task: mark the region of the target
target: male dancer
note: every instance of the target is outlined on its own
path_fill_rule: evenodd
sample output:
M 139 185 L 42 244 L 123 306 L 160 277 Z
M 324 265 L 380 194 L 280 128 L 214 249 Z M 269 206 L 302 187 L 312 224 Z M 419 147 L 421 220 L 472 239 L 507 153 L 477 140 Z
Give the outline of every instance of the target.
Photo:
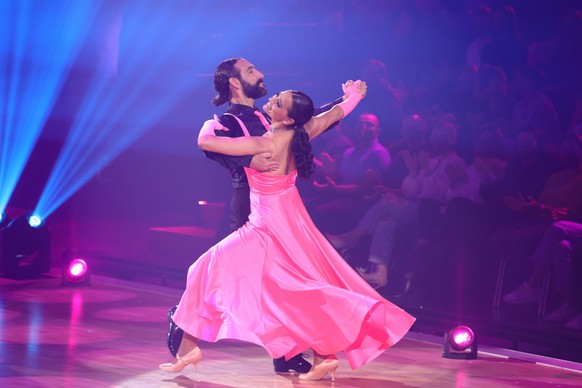
M 218 94 L 211 102 L 218 107 L 228 102 L 230 107 L 218 120 L 230 131 L 216 131 L 217 136 L 241 137 L 246 136 L 238 121 L 242 121 L 250 136 L 262 136 L 268 128 L 269 122 L 254 104 L 255 99 L 265 96 L 267 92 L 264 81 L 264 75 L 247 60 L 242 58 L 232 58 L 219 63 L 214 75 L 214 86 Z M 268 153 L 251 156 L 230 156 L 209 152 L 204 152 L 207 157 L 216 161 L 231 172 L 233 192 L 230 207 L 230 233 L 247 223 L 250 212 L 250 191 L 244 167 L 250 167 L 259 171 L 266 171 L 278 169 L 278 164 L 272 160 L 272 155 Z M 312 365 L 299 354 L 286 361 L 284 357 L 273 360 L 274 369 L 275 373 L 285 373 L 293 371 L 300 373 L 308 373 Z M 330 109 L 344 99 L 342 97 L 316 110 L 315 115 Z M 172 330 L 176 331 L 177 327 L 172 328 L 172 321 L 169 336 L 169 345 L 172 352 L 177 349 L 179 345 L 171 346 Z M 179 336 L 178 343 L 181 339 L 181 330 Z M 220 234 L 219 238 L 225 237 Z
M 211 102 L 218 107 L 228 102 L 229 106 L 225 114 L 221 115 L 219 121 L 230 131 L 216 131 L 218 136 L 240 137 L 245 135 L 236 118 L 242 121 L 251 136 L 262 136 L 268 128 L 264 128 L 270 124 L 254 104 L 255 99 L 265 96 L 267 92 L 264 81 L 264 75 L 248 61 L 242 58 L 232 58 L 219 63 L 214 75 L 214 86 L 218 94 Z M 216 161 L 231 172 L 233 192 L 230 207 L 229 233 L 241 227 L 247 222 L 250 211 L 249 187 L 243 167 L 250 167 L 259 171 L 266 171 L 273 170 L 278 167 L 269 153 L 252 156 L 230 156 L 209 152 L 204 152 L 207 157 Z M 219 239 L 223 238 L 227 233 L 219 230 Z
M 226 60 L 219 64 L 215 72 L 214 79 L 215 90 L 219 93 L 212 101 L 213 105 L 220 106 L 228 101 L 230 107 L 218 120 L 230 131 L 216 131 L 217 136 L 241 137 L 245 135 L 236 118 L 240 119 L 246 127 L 251 136 L 262 136 L 268 128 L 269 123 L 263 115 L 254 104 L 255 99 L 265 96 L 267 92 L 264 81 L 264 75 L 247 60 L 242 58 L 234 58 Z M 216 161 L 231 171 L 234 192 L 231 202 L 230 232 L 238 229 L 247 222 L 250 210 L 249 187 L 243 167 L 250 167 L 259 171 L 276 170 L 278 166 L 269 153 L 252 156 L 244 156 L 236 157 L 207 152 L 205 156 Z M 343 96 L 336 100 L 315 110 L 314 115 L 327 111 L 337 104 L 343 102 Z

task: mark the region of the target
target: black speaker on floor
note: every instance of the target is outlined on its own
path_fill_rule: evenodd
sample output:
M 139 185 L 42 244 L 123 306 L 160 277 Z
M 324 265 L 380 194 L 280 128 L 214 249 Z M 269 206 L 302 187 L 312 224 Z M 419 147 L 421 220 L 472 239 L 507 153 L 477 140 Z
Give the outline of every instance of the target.
M 40 218 L 36 216 L 24 215 L 9 222 L 5 227 L 0 230 L 0 273 L 7 277 L 18 279 L 35 277 L 50 270 L 51 266 L 50 237 L 50 233 Z

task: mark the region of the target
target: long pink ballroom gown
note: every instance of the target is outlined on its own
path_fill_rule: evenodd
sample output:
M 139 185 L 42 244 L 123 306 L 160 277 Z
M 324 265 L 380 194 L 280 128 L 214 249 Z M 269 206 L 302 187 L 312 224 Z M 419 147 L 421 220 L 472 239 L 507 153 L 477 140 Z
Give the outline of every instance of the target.
M 247 341 L 264 347 L 272 358 L 291 357 L 310 348 L 320 354 L 334 354 L 344 350 L 352 370 L 368 363 L 402 338 L 416 319 L 382 297 L 347 264 L 314 225 L 306 210 L 295 185 L 297 171 L 284 175 L 268 175 L 246 168 L 250 189 L 251 211 L 248 222 L 202 255 L 189 269 L 186 288 L 173 318 L 175 323 L 186 332 L 202 340 L 213 342 L 226 338 Z

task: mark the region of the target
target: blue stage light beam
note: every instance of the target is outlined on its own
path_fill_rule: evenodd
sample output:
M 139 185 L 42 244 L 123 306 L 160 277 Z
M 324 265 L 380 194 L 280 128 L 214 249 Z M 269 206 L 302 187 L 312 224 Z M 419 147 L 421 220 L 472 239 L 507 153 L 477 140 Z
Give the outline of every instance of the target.
M 20 1 L 5 1 L 0 4 L 0 212 L 5 210 L 28 159 L 40 134 L 54 103 L 75 59 L 94 14 L 94 4 L 89 1 L 44 1 L 22 0 Z
M 194 76 L 192 63 L 170 63 L 183 57 L 182 50 L 195 49 L 188 41 L 203 34 L 212 35 L 210 28 L 215 28 L 215 17 L 204 3 L 181 3 L 189 5 L 188 9 L 177 9 L 169 3 L 162 6 L 156 1 L 140 1 L 135 8 L 129 2 L 121 17 L 119 60 L 120 66 L 116 79 L 112 80 L 103 76 L 95 78 L 84 97 L 68 137 L 57 160 L 34 212 L 46 218 L 51 214 L 95 175 L 160 119 L 172 107 L 201 83 L 209 80 Z M 237 51 L 244 50 L 245 44 L 253 44 L 256 36 L 248 32 L 250 25 L 257 21 L 250 16 L 232 18 L 228 32 L 237 39 L 231 45 L 217 45 L 208 47 L 196 59 L 195 68 L 214 69 L 220 60 L 232 56 L 234 47 Z M 164 89 L 156 89 L 151 85 L 160 85 L 159 77 L 164 77 Z M 209 119 L 214 112 L 209 104 L 202 109 L 207 109 Z M 174 74 L 164 70 L 182 68 L 181 72 Z M 193 132 L 197 124 L 193 122 Z M 206 25 L 210 30 L 204 31 Z

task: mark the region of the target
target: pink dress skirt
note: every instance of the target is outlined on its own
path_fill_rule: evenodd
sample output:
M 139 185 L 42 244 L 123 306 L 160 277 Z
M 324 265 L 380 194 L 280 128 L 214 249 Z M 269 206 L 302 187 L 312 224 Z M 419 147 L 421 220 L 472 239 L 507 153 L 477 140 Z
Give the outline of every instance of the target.
M 314 225 L 306 210 L 295 185 L 297 171 L 284 175 L 269 175 L 246 169 L 250 187 L 251 212 L 248 222 L 202 255 L 189 269 L 186 288 L 173 318 L 175 323 L 186 332 L 202 340 L 214 342 L 223 339 L 234 339 L 250 342 L 264 347 L 272 358 L 284 357 L 288 359 L 311 348 L 319 354 L 345 353 L 352 369 L 359 368 L 372 360 L 403 337 L 415 321 L 413 317 L 381 296 L 347 264 Z

